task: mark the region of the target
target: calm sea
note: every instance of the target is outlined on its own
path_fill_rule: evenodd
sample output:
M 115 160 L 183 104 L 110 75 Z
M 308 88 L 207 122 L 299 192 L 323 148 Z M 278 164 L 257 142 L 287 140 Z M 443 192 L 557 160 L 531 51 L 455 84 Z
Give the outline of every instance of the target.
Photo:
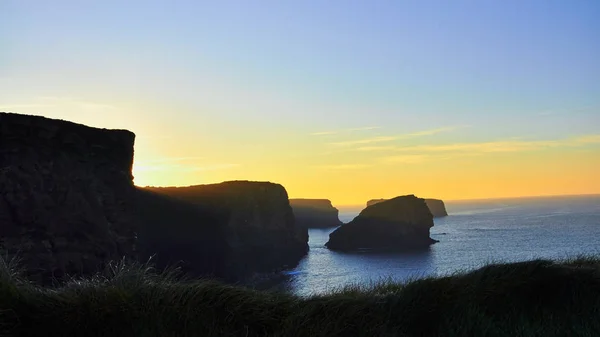
M 343 253 L 330 251 L 324 246 L 332 229 L 310 229 L 309 236 L 310 252 L 294 270 L 288 272 L 270 287 L 302 295 L 322 293 L 348 284 L 365 283 L 391 278 L 396 280 L 433 275 L 443 275 L 461 270 L 473 269 L 490 262 L 520 261 L 536 258 L 562 258 L 583 254 L 600 254 L 600 195 L 592 196 L 529 198 L 446 202 L 449 217 L 434 219 L 435 226 L 431 230 L 431 237 L 440 241 L 430 247 L 428 251 L 417 253 Z M 359 213 L 360 209 L 341 209 L 340 217 L 346 223 Z

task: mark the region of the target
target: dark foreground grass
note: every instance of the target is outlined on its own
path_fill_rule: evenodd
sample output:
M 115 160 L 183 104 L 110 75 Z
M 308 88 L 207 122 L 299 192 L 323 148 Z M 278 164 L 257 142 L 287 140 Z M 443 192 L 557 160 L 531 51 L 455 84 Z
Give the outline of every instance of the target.
M 537 260 L 519 263 L 489 265 L 474 271 L 441 278 L 425 278 L 404 284 L 384 283 L 369 288 L 351 287 L 326 295 L 304 298 L 278 293 L 262 292 L 206 280 L 182 280 L 174 272 L 156 273 L 148 266 L 117 263 L 95 277 L 84 280 L 73 280 L 57 288 L 40 288 L 29 284 L 19 276 L 14 267 L 0 260 L 0 335 L 7 336 L 220 336 L 507 336 L 600 336 L 600 259 L 593 257 L 558 261 Z

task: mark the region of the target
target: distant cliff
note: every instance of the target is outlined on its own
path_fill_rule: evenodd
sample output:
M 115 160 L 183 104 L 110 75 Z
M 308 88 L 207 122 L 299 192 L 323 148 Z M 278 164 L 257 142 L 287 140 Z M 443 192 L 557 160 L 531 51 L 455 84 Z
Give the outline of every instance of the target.
M 297 225 L 307 228 L 326 228 L 339 226 L 343 223 L 338 218 L 339 213 L 338 209 L 333 206 L 330 200 L 324 199 L 290 199 L 290 205 L 292 206 Z
M 308 233 L 306 227 L 296 224 L 285 188 L 281 185 L 267 182 L 231 181 L 218 184 L 163 188 L 149 187 L 146 190 L 183 200 L 203 207 L 212 211 L 219 222 L 223 227 L 222 232 L 226 243 L 227 257 L 227 264 L 229 269 L 237 271 L 250 269 L 257 270 L 267 270 L 285 265 L 295 265 L 308 251 Z
M 348 251 L 364 249 L 385 250 L 399 250 L 422 249 L 437 241 L 429 238 L 429 231 L 433 224 L 433 217 L 424 200 L 413 195 L 407 195 L 372 204 L 366 208 L 351 222 L 340 227 L 330 234 L 330 238 L 326 245 L 329 249 Z
M 135 225 L 132 198 L 135 191 L 132 181 L 133 150 L 135 135 L 130 131 L 98 129 L 60 120 L 8 113 L 0 113 L 0 250 L 10 257 L 18 254 L 31 279 L 44 283 L 54 277 L 61 277 L 66 274 L 83 275 L 95 272 L 109 260 L 133 255 L 135 247 Z
M 443 201 L 439 199 L 425 199 L 425 201 L 432 214 L 434 218 L 448 216 L 448 214 L 446 210 L 445 205 Z
M 443 201 L 438 199 L 424 199 L 434 218 L 448 216 L 445 206 Z M 386 200 L 387 199 L 372 199 L 374 200 L 369 200 L 367 203 L 367 207 Z

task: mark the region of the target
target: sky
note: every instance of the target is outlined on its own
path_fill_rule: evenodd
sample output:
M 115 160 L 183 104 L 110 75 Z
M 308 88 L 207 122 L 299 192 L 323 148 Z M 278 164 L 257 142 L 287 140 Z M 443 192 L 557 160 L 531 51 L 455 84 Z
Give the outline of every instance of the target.
M 525 196 L 600 193 L 600 2 L 596 0 L 547 0 L 365 1 L 341 0 L 319 1 L 175 1 L 1 0 L 0 5 L 0 110 L 64 119 L 96 127 L 128 129 L 136 133 L 134 181 L 138 186 L 181 186 L 235 180 L 272 181 L 284 185 L 290 197 L 329 198 L 336 205 L 359 205 L 373 198 L 387 198 L 406 194 L 450 200 Z

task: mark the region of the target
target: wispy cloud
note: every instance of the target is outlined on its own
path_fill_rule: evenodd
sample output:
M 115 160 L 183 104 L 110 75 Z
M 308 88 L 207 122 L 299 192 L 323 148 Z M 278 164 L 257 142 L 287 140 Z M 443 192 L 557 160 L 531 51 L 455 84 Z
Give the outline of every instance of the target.
M 419 131 L 411 133 L 399 135 L 391 136 L 380 136 L 356 140 L 352 140 L 336 142 L 328 143 L 331 145 L 341 147 L 346 146 L 350 146 L 376 143 L 387 142 L 404 139 L 408 139 L 433 135 L 445 132 L 449 132 L 466 126 L 448 126 L 434 129 Z M 365 151 L 364 146 L 362 151 Z
M 395 146 L 362 146 L 357 148 L 354 150 L 361 151 L 369 152 L 374 151 L 384 151 L 391 150 L 395 149 Z
M 584 113 L 596 110 L 596 111 L 600 110 L 600 106 L 596 105 L 589 105 L 573 108 L 561 110 L 545 110 L 532 113 L 538 116 L 544 117 L 551 116 L 567 116 L 571 117 L 576 114 Z
M 362 131 L 371 130 L 380 129 L 383 127 L 377 126 L 371 126 L 367 127 L 363 127 L 353 128 L 347 129 L 347 131 Z
M 309 135 L 318 136 L 329 135 L 333 135 L 338 133 L 338 131 L 321 131 L 323 132 L 318 132 L 312 133 Z
M 385 155 L 377 159 L 381 164 L 418 164 L 427 161 L 436 161 L 498 153 L 511 153 L 533 151 L 555 148 L 572 148 L 577 151 L 590 144 L 600 144 L 600 135 L 584 135 L 581 136 L 558 140 L 520 140 L 517 138 L 512 138 L 508 140 L 473 143 L 459 143 L 440 145 L 423 145 L 407 147 L 394 147 L 385 151 Z
M 387 142 L 396 140 L 401 138 L 398 136 L 377 136 L 379 137 L 374 137 L 365 139 L 346 141 L 329 143 L 330 145 L 341 146 L 349 146 L 354 145 L 369 144 L 374 143 Z
M 572 140 L 573 144 L 577 144 L 581 145 L 586 144 L 593 144 L 600 143 L 600 135 L 584 135 L 575 138 Z
M 417 146 L 396 148 L 395 151 L 412 152 L 461 152 L 484 153 L 511 152 L 517 152 L 538 150 L 550 148 L 567 147 L 575 147 L 590 144 L 600 144 L 600 135 L 584 135 L 582 136 L 559 140 L 533 140 L 529 141 L 523 140 L 508 140 L 472 143 L 459 143 L 440 145 L 421 145 Z
M 440 133 L 453 131 L 458 129 L 461 128 L 469 127 L 468 125 L 464 125 L 462 126 L 450 126 L 427 130 L 411 133 L 406 135 L 407 138 L 416 137 L 426 136 L 438 134 Z
M 558 145 L 553 141 L 532 141 L 528 142 L 522 141 L 492 141 L 494 142 L 472 143 L 459 143 L 443 145 L 424 145 L 401 148 L 397 148 L 397 151 L 426 152 L 452 152 L 456 151 L 461 152 L 461 151 L 476 152 L 511 152 L 531 150 L 547 147 L 552 147 Z

